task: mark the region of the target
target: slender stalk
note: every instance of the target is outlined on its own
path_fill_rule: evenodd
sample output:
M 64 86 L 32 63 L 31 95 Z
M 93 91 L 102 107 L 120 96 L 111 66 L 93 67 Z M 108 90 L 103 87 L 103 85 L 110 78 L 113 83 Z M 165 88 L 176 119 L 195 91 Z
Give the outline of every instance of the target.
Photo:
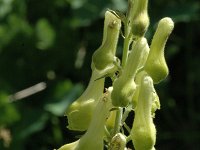
M 121 124 L 123 109 L 124 108 L 119 107 L 116 113 L 116 116 L 114 129 L 113 136 L 119 132 L 120 132 Z
M 123 69 L 127 61 L 129 51 L 129 47 L 132 39 L 132 37 L 130 33 L 130 29 L 131 30 L 129 25 L 130 21 L 130 11 L 132 11 L 132 9 L 130 8 L 127 13 L 126 19 L 124 24 L 125 36 L 123 46 L 122 64 L 122 67 Z M 114 135 L 120 131 L 122 120 L 123 108 L 120 107 L 117 111 L 116 116 L 114 131 Z
M 128 22 L 129 19 L 127 17 L 127 20 L 124 26 L 125 30 L 125 35 L 123 47 L 122 63 L 122 69 L 124 67 L 127 61 L 129 49 L 129 46 L 131 42 L 130 29 Z
M 124 122 L 124 126 L 125 128 L 128 132 L 129 134 L 131 131 L 131 130 L 129 126 Z
M 132 140 L 131 137 L 131 135 L 129 135 L 126 139 L 127 144 L 130 140 Z

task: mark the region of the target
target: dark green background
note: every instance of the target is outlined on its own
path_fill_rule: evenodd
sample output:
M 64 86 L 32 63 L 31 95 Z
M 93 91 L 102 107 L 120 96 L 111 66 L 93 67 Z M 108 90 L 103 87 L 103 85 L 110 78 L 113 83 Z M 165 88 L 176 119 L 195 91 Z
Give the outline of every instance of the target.
M 65 110 L 69 103 L 77 98 L 83 91 L 87 85 L 91 75 L 90 65 L 92 53 L 96 50 L 101 43 L 103 27 L 103 19 L 104 13 L 108 8 L 125 12 L 127 0 L 0 0 L 0 133 L 5 132 L 8 137 L 3 140 L 0 137 L 0 149 L 23 150 L 51 150 L 76 139 L 82 133 L 75 133 L 66 129 L 67 121 L 63 115 Z M 175 28 L 167 44 L 166 52 L 166 56 L 170 71 L 168 78 L 160 84 L 156 86 L 161 102 L 161 110 L 157 111 L 155 121 L 157 129 L 157 139 L 156 148 L 159 150 L 196 150 L 200 149 L 200 91 L 200 39 L 200 1 L 196 0 L 150 0 L 149 5 L 149 12 L 151 23 L 149 30 L 146 36 L 150 42 L 156 27 L 156 23 L 163 17 L 168 16 L 174 20 L 175 24 Z M 46 82 L 47 88 L 43 91 L 23 99 L 13 102 L 9 102 L 9 96 L 23 89 L 27 88 L 41 82 Z M 122 41 L 120 38 L 120 43 L 117 54 L 121 58 L 122 45 Z M 130 115 L 128 122 L 132 124 L 133 115 Z M 10 137 L 12 141 L 5 146 L 5 140 L 9 140 Z

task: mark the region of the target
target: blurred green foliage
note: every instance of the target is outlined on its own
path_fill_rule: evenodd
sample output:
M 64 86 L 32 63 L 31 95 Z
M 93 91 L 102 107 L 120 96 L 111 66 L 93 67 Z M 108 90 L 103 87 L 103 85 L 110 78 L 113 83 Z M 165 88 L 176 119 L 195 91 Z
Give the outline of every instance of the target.
M 20 150 L 31 149 L 43 150 L 56 148 L 63 144 L 74 140 L 75 133 L 66 129 L 67 122 L 64 116 L 64 112 L 67 106 L 81 94 L 86 86 L 90 77 L 90 63 L 92 54 L 101 42 L 103 27 L 103 18 L 105 10 L 108 8 L 125 12 L 127 5 L 127 0 L 59 0 L 0 0 L 0 149 Z M 170 70 L 170 75 L 165 82 L 157 87 L 161 102 L 161 110 L 157 112 L 155 122 L 158 131 L 156 148 L 160 150 L 171 149 L 200 149 L 200 103 L 199 99 L 200 95 L 199 91 L 200 87 L 200 72 L 199 68 L 200 60 L 199 42 L 200 34 L 200 1 L 196 0 L 167 0 L 157 0 L 153 1 L 149 1 L 149 11 L 151 22 L 150 30 L 147 34 L 147 38 L 151 38 L 155 30 L 156 24 L 161 17 L 170 16 L 175 22 L 175 29 L 167 44 L 166 55 Z M 46 82 L 46 89 L 33 95 L 17 100 L 11 102 L 11 97 L 17 92 L 41 82 Z M 121 45 L 119 45 L 118 56 L 121 57 Z M 129 116 L 131 121 L 133 116 Z M 76 133 L 77 136 L 82 133 Z M 130 120 L 129 124 L 133 124 Z

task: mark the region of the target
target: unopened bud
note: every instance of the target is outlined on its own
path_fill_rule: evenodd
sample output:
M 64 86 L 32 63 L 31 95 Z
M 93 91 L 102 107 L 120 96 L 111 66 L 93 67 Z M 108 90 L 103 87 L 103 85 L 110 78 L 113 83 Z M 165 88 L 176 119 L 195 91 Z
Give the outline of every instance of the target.
M 147 73 L 151 76 L 155 84 L 160 82 L 161 80 L 165 79 L 169 72 L 168 67 L 165 60 L 164 54 L 164 50 L 166 42 L 174 27 L 174 23 L 173 22 L 170 18 L 167 17 L 160 20 L 156 31 L 154 36 L 150 47 L 150 52 L 147 61 L 145 65 L 145 69 Z
M 142 37 L 146 32 L 149 25 L 149 18 L 147 10 L 148 0 L 134 0 L 133 4 L 132 21 L 132 32 L 134 36 Z

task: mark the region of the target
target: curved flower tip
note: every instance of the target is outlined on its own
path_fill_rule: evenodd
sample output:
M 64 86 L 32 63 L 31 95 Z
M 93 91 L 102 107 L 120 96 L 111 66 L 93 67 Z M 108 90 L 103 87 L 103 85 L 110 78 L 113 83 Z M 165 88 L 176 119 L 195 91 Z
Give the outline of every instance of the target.
M 88 127 L 91 121 L 91 119 L 93 115 L 94 108 L 95 108 L 98 102 L 98 101 L 102 95 L 103 94 L 104 84 L 105 79 L 104 78 L 97 80 L 95 80 L 99 77 L 99 73 L 95 68 L 92 73 L 92 76 L 90 80 L 89 84 L 87 88 L 81 96 L 74 102 L 71 105 L 67 110 L 66 113 L 67 118 L 68 116 L 68 128 L 72 130 L 84 131 L 87 130 Z

